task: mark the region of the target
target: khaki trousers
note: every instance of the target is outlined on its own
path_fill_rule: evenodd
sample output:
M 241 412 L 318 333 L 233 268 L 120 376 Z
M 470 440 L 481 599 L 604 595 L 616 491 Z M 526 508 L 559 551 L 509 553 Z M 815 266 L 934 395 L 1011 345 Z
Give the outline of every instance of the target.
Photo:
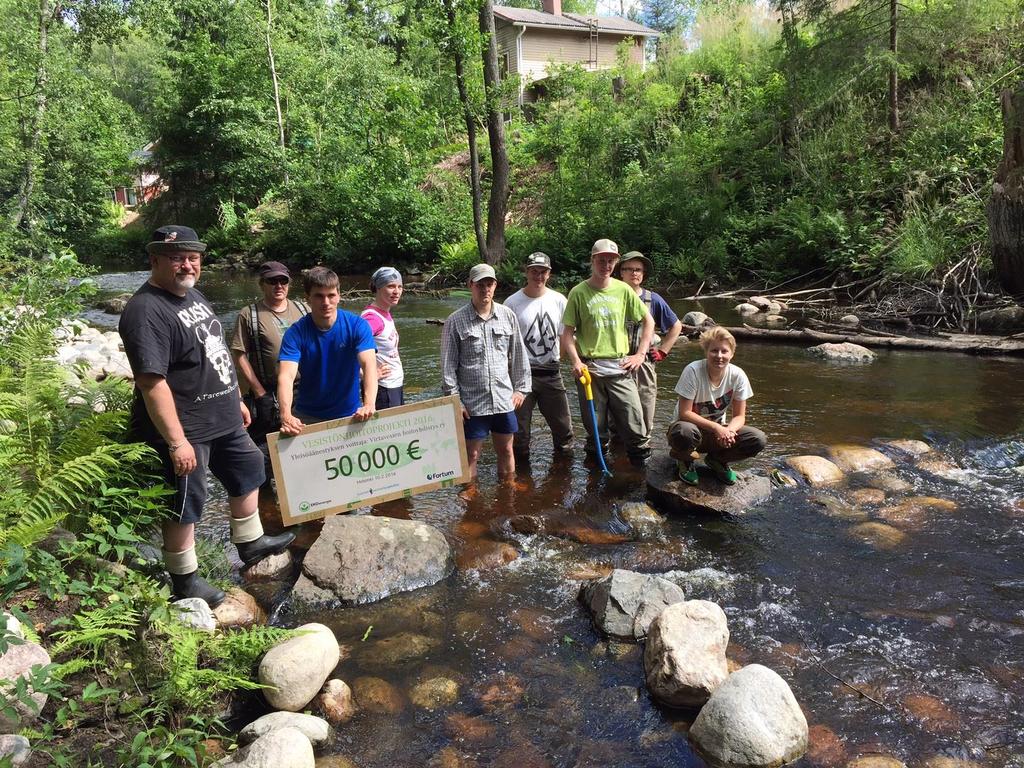
M 650 455 L 649 439 L 643 418 L 643 413 L 636 383 L 630 375 L 624 373 L 618 376 L 592 378 L 592 387 L 599 439 L 602 446 L 607 446 L 609 439 L 609 417 L 614 419 L 617 431 L 623 441 L 629 458 L 644 459 Z M 596 453 L 593 430 L 590 418 L 587 414 L 583 419 L 587 434 L 587 452 Z M 577 390 L 582 409 L 586 409 L 586 396 L 583 388 L 577 381 Z
M 764 449 L 767 443 L 767 438 L 761 430 L 748 426 L 743 426 L 738 430 L 736 442 L 731 447 L 723 449 L 715 449 L 712 433 L 701 429 L 689 422 L 676 421 L 668 428 L 667 435 L 671 455 L 675 460 L 689 462 L 692 451 L 706 454 L 724 463 L 738 461 L 755 456 Z
M 513 441 L 513 449 L 517 456 L 528 456 L 530 451 L 531 424 L 534 407 L 538 408 L 550 428 L 555 451 L 566 451 L 571 447 L 573 440 L 572 423 L 566 390 L 560 372 L 556 370 L 533 369 L 531 372 L 532 386 L 531 392 L 527 393 L 523 402 L 515 412 L 519 427 Z

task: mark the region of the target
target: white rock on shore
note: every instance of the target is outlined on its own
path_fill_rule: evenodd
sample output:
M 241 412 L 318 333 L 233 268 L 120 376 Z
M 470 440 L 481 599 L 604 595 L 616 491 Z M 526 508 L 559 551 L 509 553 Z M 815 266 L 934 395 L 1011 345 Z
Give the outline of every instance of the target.
M 263 692 L 268 703 L 276 709 L 295 712 L 300 710 L 316 696 L 341 659 L 338 643 L 331 629 L 319 623 L 310 623 L 297 628 L 298 634 L 276 645 L 267 652 L 259 666 L 258 678 L 260 683 L 268 687 Z
M 66 320 L 53 331 L 58 344 L 56 359 L 61 366 L 67 368 L 84 368 L 86 377 L 96 380 L 110 376 L 119 376 L 131 380 L 133 376 L 119 334 L 115 331 L 104 332 L 90 326 L 80 320 Z
M 273 730 L 258 738 L 250 745 L 215 763 L 213 768 L 315 768 L 315 758 L 312 744 L 302 731 L 292 726 L 287 726 Z

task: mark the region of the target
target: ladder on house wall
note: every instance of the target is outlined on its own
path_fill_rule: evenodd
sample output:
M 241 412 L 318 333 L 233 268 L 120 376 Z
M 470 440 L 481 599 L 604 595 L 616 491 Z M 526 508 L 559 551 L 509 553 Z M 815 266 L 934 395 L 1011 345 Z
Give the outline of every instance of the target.
M 588 63 L 591 69 L 597 69 L 599 49 L 599 20 L 595 17 L 588 18 L 589 34 L 589 59 Z

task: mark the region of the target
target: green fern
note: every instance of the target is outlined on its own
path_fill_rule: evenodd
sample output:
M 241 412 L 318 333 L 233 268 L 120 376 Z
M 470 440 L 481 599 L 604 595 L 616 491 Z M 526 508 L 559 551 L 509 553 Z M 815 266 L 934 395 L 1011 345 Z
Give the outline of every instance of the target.
M 72 616 L 71 621 L 75 626 L 71 629 L 55 633 L 56 643 L 51 649 L 54 656 L 71 650 L 84 649 L 89 651 L 94 662 L 99 662 L 104 645 L 114 640 L 129 641 L 135 637 L 135 631 L 139 624 L 140 614 L 136 609 L 122 601 L 115 601 L 104 606 Z

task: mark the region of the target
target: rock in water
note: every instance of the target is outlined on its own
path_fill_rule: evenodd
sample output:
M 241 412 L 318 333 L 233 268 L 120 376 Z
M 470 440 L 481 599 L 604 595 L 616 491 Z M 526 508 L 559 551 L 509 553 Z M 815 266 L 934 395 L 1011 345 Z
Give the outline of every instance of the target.
M 808 745 L 808 724 L 787 683 L 776 672 L 757 664 L 751 664 L 731 674 L 714 692 L 695 720 L 689 734 L 701 755 L 713 766 L 743 766 L 747 768 L 767 768 L 781 765 L 797 759 L 806 752 Z
M 893 439 L 884 441 L 884 445 L 888 446 L 901 452 L 913 456 L 919 456 L 931 452 L 932 448 L 928 444 L 923 441 L 914 439 Z
M 830 361 L 854 363 L 871 362 L 876 358 L 876 354 L 863 346 L 847 342 L 841 343 L 825 343 L 812 347 L 807 350 L 810 354 Z
M 315 697 L 340 660 L 340 650 L 336 639 L 331 629 L 321 624 L 311 623 L 297 628 L 298 634 L 285 640 L 271 648 L 260 662 L 258 676 L 260 683 L 268 687 L 263 692 L 268 703 L 276 709 L 295 712 L 300 710 Z
M 683 316 L 682 321 L 684 325 L 699 327 L 706 325 L 714 325 L 714 321 L 705 313 L 700 311 L 690 311 Z
M 639 502 L 624 502 L 618 510 L 618 515 L 621 520 L 628 525 L 633 536 L 637 539 L 642 540 L 657 539 L 663 537 L 664 520 L 655 510 L 645 503 Z
M 747 302 L 743 302 L 734 307 L 735 311 L 741 315 L 750 315 L 757 314 L 760 310 L 754 305 Z
M 685 594 L 679 586 L 656 575 L 638 573 L 617 568 L 608 576 L 585 585 L 581 591 L 581 598 L 590 610 L 596 627 L 610 637 L 626 640 L 642 640 L 646 636 L 652 621 L 666 606 L 685 601 Z
M 373 602 L 395 593 L 412 590 L 438 582 L 452 571 L 452 555 L 449 545 L 439 530 L 421 522 L 381 517 L 338 515 L 327 519 L 319 538 L 306 555 L 302 568 L 304 579 L 296 587 L 296 595 L 307 602 L 322 602 L 331 595 L 344 603 L 359 604 Z M 304 585 L 310 582 L 315 589 L 305 589 Z
M 875 449 L 849 444 L 838 444 L 829 447 L 829 452 L 833 462 L 843 471 L 850 472 L 889 469 L 895 466 L 891 459 Z
M 315 758 L 312 745 L 307 737 L 298 728 L 287 726 L 273 730 L 258 738 L 250 745 L 215 763 L 213 768 L 315 768 Z
M 810 455 L 788 457 L 785 462 L 788 466 L 800 474 L 809 485 L 816 487 L 841 482 L 844 477 L 842 470 L 834 463 L 823 457 Z
M 343 681 L 339 679 L 333 679 L 326 682 L 318 699 L 319 705 L 328 721 L 337 724 L 347 722 L 357 712 L 351 688 Z
M 769 499 L 772 491 L 770 478 L 744 473 L 740 474 L 735 486 L 722 485 L 706 468 L 700 468 L 700 482 L 698 486 L 690 486 L 678 479 L 675 461 L 667 454 L 658 454 L 652 458 L 647 472 L 648 495 L 655 507 L 661 507 L 666 510 L 692 513 L 741 514 L 751 507 Z
M 755 296 L 748 299 L 748 303 L 756 307 L 760 312 L 767 312 L 771 311 L 773 302 L 769 298 L 762 296 Z
M 729 636 L 725 613 L 716 603 L 700 600 L 679 602 L 665 608 L 651 624 L 644 655 L 647 684 L 652 696 L 664 704 L 677 707 L 695 707 L 703 705 L 728 675 L 726 652 Z

